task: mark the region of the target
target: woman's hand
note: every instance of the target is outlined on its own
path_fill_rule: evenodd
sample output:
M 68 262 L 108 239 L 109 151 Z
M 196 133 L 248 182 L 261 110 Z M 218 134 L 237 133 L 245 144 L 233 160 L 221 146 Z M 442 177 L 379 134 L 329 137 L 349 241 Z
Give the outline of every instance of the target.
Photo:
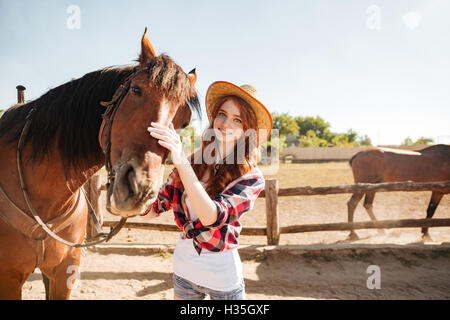
M 170 151 L 173 164 L 178 168 L 179 165 L 183 164 L 186 159 L 183 150 L 183 146 L 180 137 L 175 130 L 171 122 L 168 127 L 162 125 L 154 122 L 152 122 L 150 127 L 148 127 L 148 132 L 149 130 L 151 136 L 158 140 L 158 143 Z
M 153 138 L 158 139 L 158 143 L 162 146 L 168 149 L 171 153 L 172 160 L 179 173 L 182 182 L 185 187 L 186 193 L 192 204 L 194 210 L 199 218 L 201 223 L 205 226 L 212 225 L 218 218 L 217 207 L 211 199 L 199 181 L 188 160 L 184 154 L 180 137 L 176 132 L 172 124 L 166 127 L 156 123 L 152 122 L 148 130 Z
M 153 206 L 149 206 L 151 207 L 143 214 L 145 215 L 141 215 L 139 216 L 145 220 L 150 220 L 155 218 L 159 216 L 159 214 L 158 214 L 154 211 Z

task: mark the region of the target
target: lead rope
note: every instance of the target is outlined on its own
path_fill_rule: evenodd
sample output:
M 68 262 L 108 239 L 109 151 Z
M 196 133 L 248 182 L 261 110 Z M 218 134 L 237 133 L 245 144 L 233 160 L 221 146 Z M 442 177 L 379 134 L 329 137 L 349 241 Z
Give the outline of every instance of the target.
M 91 216 L 93 223 L 97 233 L 93 238 L 92 236 L 93 239 L 101 237 L 107 237 L 108 235 L 107 233 L 103 232 L 103 231 L 99 222 L 97 213 L 96 213 L 94 208 L 90 201 L 88 196 L 87 195 L 85 189 L 84 191 L 84 187 L 79 188 L 81 189 L 90 208 Z

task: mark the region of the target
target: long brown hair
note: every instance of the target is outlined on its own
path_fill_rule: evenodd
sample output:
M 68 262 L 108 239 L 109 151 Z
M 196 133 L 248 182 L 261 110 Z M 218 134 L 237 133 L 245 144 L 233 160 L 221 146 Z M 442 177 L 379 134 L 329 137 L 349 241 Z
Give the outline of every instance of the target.
M 207 164 L 204 160 L 203 151 L 212 143 L 216 143 L 214 136 L 210 141 L 203 138 L 201 149 L 191 155 L 191 164 L 198 179 L 200 180 L 208 169 L 210 175 L 205 189 L 208 194 L 212 196 L 223 191 L 228 184 L 234 180 L 250 171 L 257 163 L 259 159 L 259 150 L 256 145 L 256 136 L 251 134 L 247 136 L 246 131 L 252 128 L 256 133 L 257 127 L 257 121 L 256 116 L 252 108 L 246 101 L 239 97 L 232 95 L 228 95 L 217 100 L 213 107 L 212 120 L 207 130 L 213 130 L 213 123 L 221 107 L 225 102 L 230 100 L 234 102 L 238 107 L 243 126 L 244 134 L 235 144 L 233 152 L 233 159 L 228 158 L 218 165 L 212 164 Z M 242 146 L 244 144 L 244 159 L 239 159 L 238 147 Z M 201 156 L 201 161 L 198 160 L 197 156 Z M 216 149 L 214 148 L 213 154 Z

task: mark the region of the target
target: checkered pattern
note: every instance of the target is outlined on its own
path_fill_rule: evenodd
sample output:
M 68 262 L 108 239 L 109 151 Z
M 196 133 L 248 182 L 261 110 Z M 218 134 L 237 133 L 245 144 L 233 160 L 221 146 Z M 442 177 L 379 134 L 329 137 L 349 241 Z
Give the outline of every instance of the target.
M 185 200 L 186 194 L 176 169 L 170 174 L 166 183 L 159 192 L 157 200 L 153 204 L 153 208 L 157 214 L 172 209 L 174 214 L 175 222 L 183 233 L 183 237 L 193 239 L 194 246 L 199 255 L 203 249 L 215 252 L 219 252 L 237 247 L 238 245 L 238 237 L 242 229 L 239 219 L 246 212 L 252 209 L 255 201 L 265 186 L 265 181 L 260 169 L 256 167 L 243 176 L 233 181 L 227 186 L 223 192 L 216 195 L 212 199 L 217 206 L 218 216 L 217 221 L 213 224 L 209 226 L 203 226 L 199 220 L 191 221 L 188 219 L 189 213 Z

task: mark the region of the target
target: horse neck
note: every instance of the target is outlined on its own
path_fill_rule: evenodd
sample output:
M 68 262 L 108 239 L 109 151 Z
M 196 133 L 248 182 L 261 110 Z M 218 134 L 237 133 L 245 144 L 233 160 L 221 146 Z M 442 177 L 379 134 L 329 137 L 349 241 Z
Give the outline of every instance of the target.
M 24 183 L 33 207 L 44 222 L 58 216 L 73 207 L 82 186 L 90 178 L 104 165 L 104 161 L 102 160 L 82 168 L 68 170 L 64 168 L 59 153 L 55 147 L 51 148 L 47 158 L 41 161 L 33 161 L 30 156 L 33 151 L 30 144 L 27 144 L 21 152 L 20 161 Z M 0 146 L 2 151 L 2 157 L 0 157 L 0 183 L 11 201 L 24 210 L 29 212 L 28 207 L 24 199 L 24 194 L 20 183 L 18 165 L 16 156 L 17 148 L 17 143 L 4 144 L 1 140 Z
M 44 221 L 58 215 L 74 202 L 79 189 L 89 178 L 103 166 L 104 162 L 101 150 L 98 146 L 98 132 L 101 120 L 101 108 L 98 101 L 109 101 L 119 83 L 126 77 L 134 71 L 132 66 L 122 68 L 108 68 L 87 74 L 81 78 L 51 90 L 40 98 L 24 105 L 19 106 L 5 117 L 0 129 L 0 144 L 2 152 L 0 159 L 0 180 L 11 200 L 23 209 L 27 208 L 18 176 L 16 156 L 17 144 L 28 110 L 32 108 L 37 109 L 32 115 L 29 137 L 21 156 L 25 183 L 32 203 L 36 210 Z M 63 160 L 60 154 L 64 154 L 67 159 L 91 159 L 73 170 L 73 164 Z M 86 123 L 81 123 L 73 119 L 69 121 L 70 117 L 77 114 L 84 115 L 77 118 L 82 121 L 99 121 L 95 125 L 91 125 L 89 131 L 85 130 Z M 55 105 L 53 110 L 46 107 L 53 101 L 60 103 L 72 103 L 67 110 Z M 83 112 L 97 108 L 96 115 L 88 115 L 79 112 L 79 107 L 85 108 Z M 49 152 L 41 159 L 37 160 L 32 158 L 32 154 L 43 154 L 46 148 Z M 45 149 L 32 149 L 33 141 L 37 136 L 33 146 L 41 146 L 40 141 L 48 143 Z M 58 140 L 66 137 L 73 140 L 66 140 L 63 148 L 58 147 Z M 85 146 L 91 146 L 86 150 L 76 149 L 75 142 Z M 48 123 L 45 127 L 50 130 L 41 136 L 43 124 Z M 62 127 L 64 131 L 60 132 L 58 128 Z M 85 131 L 80 133 L 80 127 Z M 66 111 L 70 112 L 69 116 Z

